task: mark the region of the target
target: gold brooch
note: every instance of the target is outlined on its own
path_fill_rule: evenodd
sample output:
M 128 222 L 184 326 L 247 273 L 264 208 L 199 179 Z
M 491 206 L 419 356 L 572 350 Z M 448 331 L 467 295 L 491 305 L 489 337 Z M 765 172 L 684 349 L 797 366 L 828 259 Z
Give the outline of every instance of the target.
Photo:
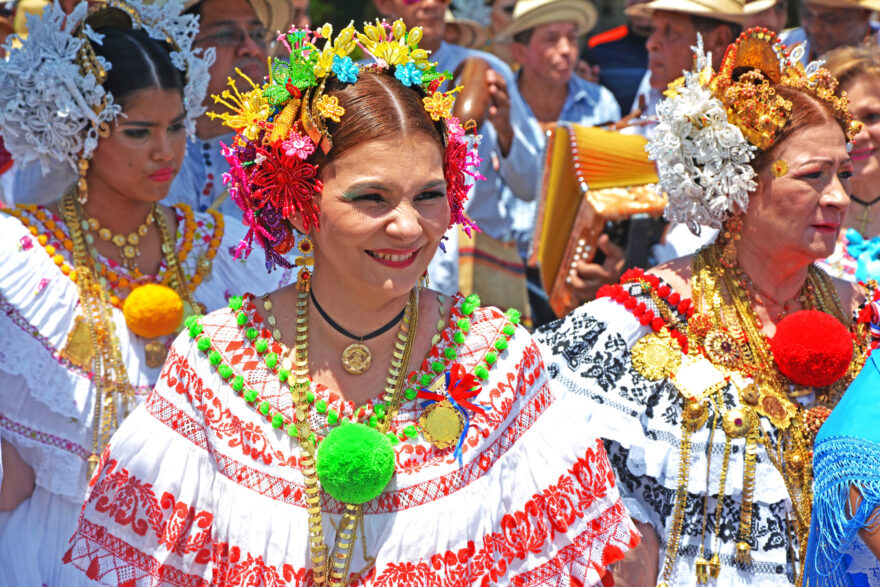
M 645 378 L 654 381 L 665 379 L 674 372 L 680 365 L 682 352 L 667 334 L 663 335 L 653 333 L 645 336 L 636 343 L 632 350 L 632 363 L 636 370 Z

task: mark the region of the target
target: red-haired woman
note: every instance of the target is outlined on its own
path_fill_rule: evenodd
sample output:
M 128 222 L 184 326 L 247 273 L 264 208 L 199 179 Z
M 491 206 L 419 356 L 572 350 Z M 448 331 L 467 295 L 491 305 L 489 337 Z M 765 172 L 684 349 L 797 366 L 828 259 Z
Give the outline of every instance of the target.
M 443 297 L 419 284 L 448 227 L 471 222 L 463 214 L 467 176 L 476 162 L 458 121 L 449 117 L 452 95 L 436 91 L 442 79 L 418 47 L 420 29 L 408 30 L 399 22 L 367 27 L 355 37 L 351 26 L 331 39 L 330 30 L 289 32 L 290 59 L 274 61 L 270 81 L 246 94 L 221 97 L 234 111 L 219 115 L 239 133 L 227 150 L 234 196 L 269 262 L 297 268 L 299 284 L 262 297 L 232 297 L 229 308 L 190 322 L 188 335 L 177 341 L 155 392 L 115 435 L 95 477 L 66 560 L 100 582 L 336 585 L 600 583 L 608 566 L 639 541 L 618 496 L 602 443 L 586 434 L 578 418 L 552 396 L 536 345 L 518 324 L 518 314 L 480 306 L 477 298 Z M 357 42 L 376 59 L 373 66 L 360 67 L 348 56 Z

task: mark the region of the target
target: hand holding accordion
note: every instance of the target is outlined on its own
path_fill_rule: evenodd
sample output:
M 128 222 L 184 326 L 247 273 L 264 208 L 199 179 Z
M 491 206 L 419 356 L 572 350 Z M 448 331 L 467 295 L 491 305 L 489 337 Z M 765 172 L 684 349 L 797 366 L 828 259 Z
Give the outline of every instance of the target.
M 570 279 L 579 260 L 592 261 L 596 253 L 598 237 L 606 230 L 606 223 L 642 216 L 660 217 L 665 207 L 666 199 L 655 191 L 654 183 L 658 181 L 654 166 L 644 149 L 646 141 L 643 137 L 566 123 L 556 127 L 548 141 L 541 197 L 530 263 L 539 266 L 543 286 L 549 295 L 551 308 L 561 318 L 577 306 L 579 301 L 574 294 Z

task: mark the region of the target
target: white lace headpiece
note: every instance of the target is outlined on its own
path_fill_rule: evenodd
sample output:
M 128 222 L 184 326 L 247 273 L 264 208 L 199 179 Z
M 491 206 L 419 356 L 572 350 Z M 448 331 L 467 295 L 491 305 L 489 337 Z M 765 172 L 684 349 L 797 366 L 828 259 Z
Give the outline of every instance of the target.
M 657 114 L 660 121 L 646 148 L 651 159 L 657 163 L 660 188 L 669 196 L 664 215 L 668 220 L 686 224 L 694 234 L 699 234 L 701 225 L 719 228 L 728 214 L 746 210 L 749 193 L 757 188 L 755 171 L 749 164 L 757 150 L 745 137 L 737 126 L 729 122 L 725 106 L 713 93 L 708 83 L 713 74 L 711 53 L 704 53 L 702 37 L 698 33 L 697 44 L 694 48 L 697 66 L 691 71 L 685 72 L 682 85 L 675 88 L 675 95 L 662 100 L 657 107 Z
M 0 127 L 6 147 L 16 161 L 24 165 L 39 160 L 44 174 L 48 172 L 51 160 L 63 161 L 77 172 L 80 159 L 90 159 L 99 138 L 99 129 L 105 129 L 121 114 L 121 107 L 103 87 L 95 74 L 94 67 L 108 71 L 113 65 L 98 55 L 92 65 L 83 63 L 82 55 L 89 40 L 100 45 L 103 37 L 83 22 L 88 12 L 88 2 L 79 2 L 68 16 L 63 12 L 57 2 L 46 7 L 42 15 L 28 15 L 27 20 L 28 35 L 26 39 L 10 38 L 4 46 L 9 59 L 0 62 Z M 186 83 L 183 91 L 187 131 L 191 136 L 195 131 L 195 119 L 205 111 L 203 103 L 209 79 L 209 67 L 214 61 L 214 49 L 192 49 L 193 41 L 198 31 L 198 17 L 181 14 L 184 5 L 176 0 L 161 4 L 145 4 L 138 1 L 110 0 L 105 6 L 118 8 L 131 16 L 133 28 L 142 28 L 151 38 L 171 44 L 174 49 L 170 55 L 173 65 L 185 73 Z

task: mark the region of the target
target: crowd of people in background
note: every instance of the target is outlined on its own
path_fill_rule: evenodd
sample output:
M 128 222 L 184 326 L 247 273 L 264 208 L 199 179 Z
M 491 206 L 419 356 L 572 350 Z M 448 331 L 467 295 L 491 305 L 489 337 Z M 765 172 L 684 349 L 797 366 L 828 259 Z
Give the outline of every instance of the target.
M 370 11 L 388 25 L 312 29 L 309 0 L 55 0 L 11 0 L 0 7 L 0 459 L 0 585 L 153 584 L 445 584 L 798 585 L 879 585 L 880 441 L 873 426 L 880 324 L 880 0 L 630 0 L 602 6 L 587 0 L 374 0 Z M 566 123 L 643 139 L 669 206 L 632 251 L 625 234 L 636 225 L 607 222 L 590 255 L 578 253 L 565 270 L 577 310 L 558 316 L 536 257 L 554 130 Z M 351 445 L 387 442 L 392 472 L 377 491 L 334 489 L 316 454 L 363 423 Z M 378 235 L 419 242 L 411 251 L 378 246 Z M 322 56 L 310 43 L 318 38 L 333 49 Z M 384 475 L 375 464 L 359 482 Z M 714 99 L 724 110 L 696 112 Z

